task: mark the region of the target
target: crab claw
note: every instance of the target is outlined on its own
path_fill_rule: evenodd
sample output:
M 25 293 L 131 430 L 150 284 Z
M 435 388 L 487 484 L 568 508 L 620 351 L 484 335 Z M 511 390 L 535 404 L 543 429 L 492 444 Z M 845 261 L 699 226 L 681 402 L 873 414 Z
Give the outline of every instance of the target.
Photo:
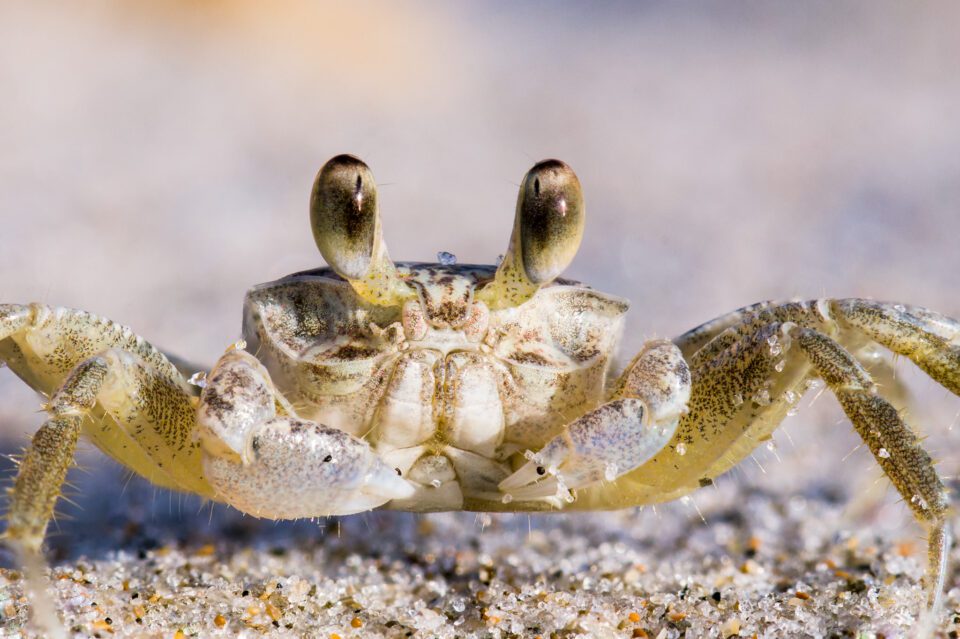
M 674 418 L 664 423 L 650 423 L 646 418 L 647 410 L 643 402 L 637 399 L 621 399 L 606 403 L 570 424 L 564 431 L 549 441 L 538 453 L 527 453 L 528 462 L 499 484 L 499 489 L 517 501 L 558 498 L 570 500 L 568 490 L 582 488 L 604 481 L 611 481 L 641 465 L 665 446 L 674 433 L 678 420 Z
M 203 452 L 204 472 L 218 499 L 250 514 L 277 519 L 350 514 L 372 509 L 394 499 L 410 498 L 416 489 L 382 460 L 367 443 L 341 430 L 299 418 L 276 391 L 264 366 L 247 352 L 232 349 L 223 356 L 211 373 L 202 394 L 197 414 L 198 432 Z
M 204 469 L 219 498 L 240 510 L 259 516 L 280 519 L 352 514 L 376 508 L 391 500 L 411 497 L 415 491 L 414 486 L 398 475 L 395 469 L 388 467 L 366 443 L 342 431 L 309 421 L 286 417 L 264 421 L 248 433 L 242 459 L 206 454 L 204 460 Z

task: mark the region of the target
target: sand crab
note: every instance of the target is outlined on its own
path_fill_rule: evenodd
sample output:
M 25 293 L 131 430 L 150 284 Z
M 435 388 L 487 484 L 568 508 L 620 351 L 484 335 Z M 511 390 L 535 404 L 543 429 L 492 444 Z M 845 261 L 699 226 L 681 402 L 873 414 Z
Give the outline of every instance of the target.
M 327 162 L 316 177 L 309 203 L 313 235 L 329 267 L 298 273 L 250 289 L 245 300 L 244 341 L 229 348 L 201 383 L 193 371 L 120 325 L 84 312 L 40 305 L 0 305 L 0 360 L 46 398 L 46 417 L 19 466 L 4 539 L 29 563 L 38 553 L 81 432 L 111 457 L 159 486 L 198 494 L 260 517 L 277 519 L 341 515 L 372 509 L 517 511 L 619 508 L 672 500 L 710 483 L 766 440 L 807 388 L 828 385 L 884 471 L 929 533 L 928 601 L 932 607 L 940 600 L 949 541 L 946 492 L 927 453 L 856 357 L 863 348 L 877 344 L 908 357 L 948 390 L 960 395 L 960 322 L 922 308 L 853 298 L 757 304 L 719 317 L 674 339 L 649 341 L 615 379 L 610 364 L 628 305 L 625 301 L 559 277 L 579 247 L 585 216 L 580 184 L 570 167 L 552 159 L 533 166 L 522 182 L 508 251 L 497 266 L 391 262 L 382 238 L 376 187 L 368 166 L 344 154 Z

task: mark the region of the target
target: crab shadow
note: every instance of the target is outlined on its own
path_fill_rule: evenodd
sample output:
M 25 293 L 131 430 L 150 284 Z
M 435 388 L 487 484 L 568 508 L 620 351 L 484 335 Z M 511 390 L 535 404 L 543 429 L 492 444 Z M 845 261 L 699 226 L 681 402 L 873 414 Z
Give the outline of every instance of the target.
M 605 544 L 618 546 L 639 557 L 658 556 L 667 548 L 674 552 L 684 549 L 700 557 L 719 557 L 726 552 L 717 542 L 718 533 L 746 539 L 753 535 L 751 514 L 745 512 L 743 486 L 732 486 L 711 503 L 704 504 L 708 524 L 700 521 L 700 513 L 676 503 L 654 512 L 623 511 L 611 513 L 519 514 L 436 513 L 431 514 L 379 511 L 345 517 L 280 522 L 248 516 L 230 507 L 206 502 L 198 497 L 162 490 L 131 474 L 95 450 L 82 450 L 54 522 L 49 525 L 46 543 L 47 558 L 55 565 L 67 565 L 79 561 L 109 561 L 121 554 L 142 558 L 157 548 L 174 548 L 190 552 L 212 544 L 221 558 L 246 550 L 275 556 L 320 551 L 325 558 L 341 564 L 351 556 L 375 557 L 386 563 L 424 564 L 466 554 L 506 557 L 520 549 L 526 554 L 515 570 L 533 574 L 551 570 L 558 556 L 577 554 Z M 783 518 L 779 497 L 753 488 L 750 510 Z M 786 516 L 780 536 L 786 546 L 802 547 L 803 542 Z M 0 476 L 12 477 L 16 465 L 5 456 L 0 461 Z M 454 580 L 477 579 L 483 568 L 476 563 Z M 840 496 L 809 495 L 815 503 L 838 503 Z M 0 566 L 13 567 L 13 557 L 0 547 Z M 0 453 L 13 451 L 12 442 L 0 442 Z
M 131 473 L 95 451 L 84 451 L 79 455 L 77 467 L 71 470 L 54 518 L 48 527 L 45 543 L 47 557 L 54 565 L 71 562 L 81 558 L 92 561 L 105 560 L 122 553 L 141 555 L 161 547 L 173 547 L 188 550 L 212 544 L 229 553 L 243 547 L 279 555 L 291 548 L 334 547 L 341 553 L 369 552 L 372 545 L 378 545 L 383 556 L 396 559 L 410 552 L 411 544 L 416 542 L 422 518 L 409 513 L 377 512 L 347 517 L 335 517 L 290 521 L 276 521 L 252 517 L 225 505 L 211 503 L 197 496 L 162 489 Z M 0 475 L 12 483 L 16 468 L 14 458 L 19 452 L 11 442 L 0 441 Z M 0 567 L 11 567 L 14 561 L 9 551 L 0 545 Z
M 108 562 L 122 556 L 143 558 L 159 548 L 178 549 L 188 553 L 212 545 L 221 559 L 245 550 L 280 557 L 287 554 L 320 552 L 326 560 L 343 563 L 352 555 L 377 558 L 386 563 L 400 562 L 405 565 L 431 564 L 440 556 L 501 554 L 526 544 L 538 533 L 551 535 L 550 546 L 565 538 L 591 539 L 590 543 L 626 542 L 638 549 L 652 546 L 652 540 L 624 534 L 623 527 L 606 522 L 597 514 L 495 514 L 460 512 L 427 514 L 389 511 L 377 511 L 349 516 L 290 521 L 276 521 L 252 517 L 223 504 L 213 504 L 196 496 L 161 489 L 136 476 L 88 446 L 79 453 L 77 467 L 72 469 L 54 520 L 49 525 L 45 541 L 45 555 L 54 566 L 86 562 Z M 0 440 L 0 475 L 11 483 L 17 467 L 10 457 L 19 451 L 13 442 Z M 0 567 L 15 567 L 12 554 L 0 544 Z M 482 566 L 457 575 L 455 581 L 477 579 Z M 550 561 L 551 551 L 543 548 L 544 562 Z M 328 566 L 335 573 L 338 566 Z

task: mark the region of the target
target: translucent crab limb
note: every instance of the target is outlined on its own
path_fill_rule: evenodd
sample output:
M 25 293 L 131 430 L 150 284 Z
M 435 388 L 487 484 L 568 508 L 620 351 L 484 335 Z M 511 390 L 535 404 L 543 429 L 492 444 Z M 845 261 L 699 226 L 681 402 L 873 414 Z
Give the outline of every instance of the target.
M 0 305 L 0 326 L 16 326 L 15 330 L 0 334 L 0 359 L 33 388 L 51 398 L 44 408 L 53 415 L 82 415 L 84 433 L 116 460 L 156 484 L 209 496 L 211 490 L 202 477 L 198 447 L 192 439 L 194 427 L 194 400 L 190 386 L 172 364 L 153 346 L 124 327 L 81 311 L 37 305 L 24 306 Z M 83 388 L 83 404 L 71 404 L 79 401 L 77 393 Z
M 928 530 L 928 563 L 925 587 L 928 603 L 927 618 L 940 607 L 951 535 L 946 492 L 931 460 L 916 435 L 855 355 L 877 343 L 910 359 L 944 387 L 960 395 L 960 322 L 925 309 L 859 299 L 823 299 L 800 302 L 758 304 L 719 318 L 676 339 L 678 345 L 693 352 L 689 359 L 694 384 L 689 413 L 682 417 L 673 441 L 648 462 L 606 489 L 587 496 L 589 507 L 622 506 L 671 500 L 692 491 L 738 463 L 768 437 L 808 387 L 825 384 L 833 392 L 856 429 L 919 522 Z M 687 454 L 681 457 L 677 444 L 687 440 Z M 881 379 L 889 373 L 880 366 Z
M 663 448 L 671 439 L 689 398 L 690 388 L 689 370 L 678 348 L 667 340 L 647 343 L 622 376 L 614 398 L 566 426 L 539 451 L 528 456 L 529 461 L 499 484 L 500 490 L 518 500 L 566 497 L 566 490 L 584 488 L 605 481 L 610 482 L 640 466 Z
M 893 406 L 876 392 L 876 387 L 866 370 L 836 341 L 812 329 L 797 327 L 795 331 L 799 347 L 834 393 L 847 415 L 885 473 L 908 504 L 914 515 L 929 531 L 927 581 L 928 606 L 933 609 L 939 608 L 946 571 L 946 554 L 949 546 L 950 532 L 946 515 L 949 504 L 946 491 L 929 455 L 922 447 L 919 439 Z M 953 373 L 960 373 L 960 366 Z
M 350 514 L 375 508 L 393 499 L 403 499 L 413 495 L 414 487 L 380 459 L 367 443 L 340 430 L 299 418 L 275 389 L 264 366 L 250 354 L 236 349 L 227 352 L 211 372 L 201 396 L 197 420 L 204 453 L 204 469 L 220 500 L 251 514 L 278 519 Z
M 120 462 L 159 485 L 211 495 L 200 471 L 198 451 L 190 439 L 194 423 L 193 404 L 185 381 L 157 350 L 122 326 L 80 311 L 36 305 L 0 305 L 0 360 L 37 391 L 50 397 L 44 408 L 49 416 L 34 436 L 20 464 L 12 491 L 3 541 L 15 551 L 25 571 L 27 588 L 33 591 L 33 622 L 49 637 L 63 637 L 43 573 L 42 543 L 82 431 Z

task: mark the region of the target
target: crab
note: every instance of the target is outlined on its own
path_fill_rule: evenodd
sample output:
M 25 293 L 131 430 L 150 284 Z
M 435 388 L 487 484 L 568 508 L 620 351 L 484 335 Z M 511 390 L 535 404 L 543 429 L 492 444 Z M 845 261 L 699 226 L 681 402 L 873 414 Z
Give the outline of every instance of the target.
M 0 361 L 45 398 L 46 417 L 18 467 L 3 537 L 27 566 L 42 566 L 42 542 L 81 434 L 115 460 L 160 487 L 193 493 L 261 518 L 282 519 L 343 515 L 380 508 L 420 511 L 556 511 L 616 509 L 674 500 L 711 483 L 765 441 L 808 389 L 825 385 L 834 393 L 855 428 L 930 537 L 926 592 L 930 610 L 940 604 L 950 540 L 947 493 L 920 441 L 857 358 L 877 344 L 908 358 L 952 393 L 960 395 L 960 322 L 924 308 L 859 299 L 763 302 L 728 313 L 670 340 L 652 340 L 615 376 L 612 363 L 628 302 L 559 276 L 578 251 L 586 218 L 581 186 L 572 169 L 556 159 L 537 163 L 522 180 L 509 248 L 498 265 L 459 265 L 448 255 L 438 263 L 393 263 L 383 242 L 375 181 L 366 163 L 343 154 L 328 161 L 317 174 L 309 201 L 313 236 L 328 267 L 304 271 L 250 289 L 244 303 L 243 335 L 207 373 L 168 356 L 129 329 L 86 312 L 37 304 L 0 304 Z

